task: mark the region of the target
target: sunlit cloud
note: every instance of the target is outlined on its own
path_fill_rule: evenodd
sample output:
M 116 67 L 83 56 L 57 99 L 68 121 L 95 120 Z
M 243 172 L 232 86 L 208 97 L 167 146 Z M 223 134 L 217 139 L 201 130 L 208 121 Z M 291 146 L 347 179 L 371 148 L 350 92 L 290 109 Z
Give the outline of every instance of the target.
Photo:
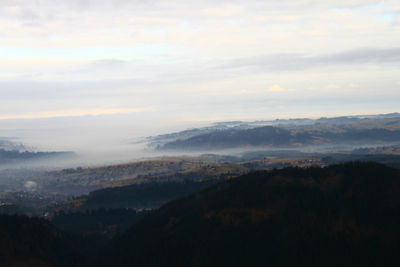
M 245 95 L 250 93 L 252 93 L 248 90 L 243 89 L 243 90 L 234 91 L 233 94 L 238 95 Z
M 329 90 L 339 89 L 341 87 L 339 85 L 333 84 L 329 84 L 331 85 L 327 85 L 325 88 Z
M 272 92 L 279 92 L 288 90 L 278 85 L 274 85 L 272 86 L 271 87 L 267 89 L 267 91 Z

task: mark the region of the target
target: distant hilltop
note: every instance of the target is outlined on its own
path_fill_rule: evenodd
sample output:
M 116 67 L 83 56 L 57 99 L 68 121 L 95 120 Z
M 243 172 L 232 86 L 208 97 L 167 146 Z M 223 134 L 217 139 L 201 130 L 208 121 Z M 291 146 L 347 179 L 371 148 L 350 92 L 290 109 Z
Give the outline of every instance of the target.
M 392 113 L 388 114 L 347 116 L 327 118 L 323 117 L 318 119 L 299 118 L 291 119 L 279 119 L 268 121 L 256 121 L 248 122 L 238 121 L 218 122 L 206 127 L 191 129 L 179 132 L 152 137 L 147 138 L 149 146 L 158 150 L 209 150 L 239 148 L 274 147 L 287 148 L 323 145 L 341 145 L 345 144 L 354 145 L 377 144 L 383 145 L 400 142 L 400 113 Z
M 14 138 L 0 138 L 0 165 L 9 165 L 36 162 L 42 160 L 71 158 L 76 156 L 75 152 L 67 151 L 49 151 L 51 152 L 34 151 L 23 144 L 14 141 Z
M 28 149 L 24 144 L 13 141 L 15 140 L 15 138 L 9 137 L 0 137 L 0 148 L 1 150 L 12 151 L 24 151 L 28 150 Z

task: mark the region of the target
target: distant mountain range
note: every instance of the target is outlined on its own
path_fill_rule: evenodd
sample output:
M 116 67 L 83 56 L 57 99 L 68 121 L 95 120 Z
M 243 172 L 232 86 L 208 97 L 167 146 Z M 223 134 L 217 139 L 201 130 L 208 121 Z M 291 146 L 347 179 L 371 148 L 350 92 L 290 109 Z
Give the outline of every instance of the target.
M 181 150 L 185 151 L 208 150 L 215 150 L 235 148 L 252 148 L 263 147 L 296 148 L 307 146 L 330 145 L 364 145 L 369 144 L 376 145 L 400 143 L 400 115 L 397 113 L 383 115 L 357 116 L 326 118 L 322 118 L 314 120 L 310 119 L 295 119 L 268 121 L 244 122 L 233 122 L 217 123 L 210 127 L 189 130 L 172 134 L 150 137 L 148 141 L 151 147 L 160 150 Z

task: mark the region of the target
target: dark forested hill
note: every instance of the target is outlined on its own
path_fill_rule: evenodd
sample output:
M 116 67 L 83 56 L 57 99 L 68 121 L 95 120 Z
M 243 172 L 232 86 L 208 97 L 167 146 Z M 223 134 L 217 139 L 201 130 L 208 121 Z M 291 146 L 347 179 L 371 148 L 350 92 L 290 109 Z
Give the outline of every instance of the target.
M 400 171 L 377 163 L 347 163 L 328 167 L 294 168 L 255 172 L 222 182 L 202 191 L 169 203 L 157 210 L 145 213 L 145 218 L 139 219 L 143 215 L 127 210 L 103 210 L 70 214 L 57 214 L 53 221 L 64 229 L 83 233 L 83 236 L 58 230 L 47 220 L 15 216 L 0 216 L 0 266 L 143 266 L 147 267 L 180 266 L 195 267 L 220 266 L 316 266 L 386 266 L 391 267 L 400 266 Z M 104 231 L 117 233 L 136 221 L 126 232 L 118 235 L 101 249 L 106 239 L 97 236 Z M 110 195 L 110 202 L 119 195 Z M 91 225 L 97 225 L 92 230 Z
M 72 234 L 65 233 L 57 229 L 47 221 L 43 219 L 34 218 L 30 218 L 22 216 L 14 216 L 0 215 L 0 266 L 8 267 L 9 266 L 30 266 L 34 267 L 61 266 L 76 266 L 83 263 L 85 259 L 89 258 L 99 244 L 96 240 L 82 237 Z
M 158 182 L 131 185 L 120 187 L 108 188 L 91 192 L 88 196 L 82 199 L 81 210 L 91 210 L 101 208 L 133 208 L 137 209 L 148 208 L 157 208 L 169 201 L 188 195 L 215 184 L 221 180 L 215 179 L 210 179 L 205 181 L 191 181 L 169 182 L 162 183 Z
M 183 199 L 171 202 L 145 218 L 126 233 L 113 242 L 95 265 L 105 266 L 274 266 L 400 266 L 400 175 L 399 170 L 373 163 L 350 163 L 323 168 L 311 168 L 303 169 L 295 168 L 253 173 L 222 183 Z

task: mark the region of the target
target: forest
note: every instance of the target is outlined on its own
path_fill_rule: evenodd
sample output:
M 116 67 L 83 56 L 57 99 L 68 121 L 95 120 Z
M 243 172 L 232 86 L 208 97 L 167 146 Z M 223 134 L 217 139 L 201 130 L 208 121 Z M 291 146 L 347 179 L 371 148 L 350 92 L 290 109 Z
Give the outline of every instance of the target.
M 400 230 L 400 170 L 376 163 L 353 162 L 322 167 L 297 168 L 293 167 L 276 170 L 254 172 L 232 179 L 226 180 L 188 196 L 174 200 L 157 209 L 142 214 L 126 210 L 114 211 L 107 210 L 67 214 L 62 212 L 53 218 L 54 225 L 48 220 L 15 216 L 2 216 L 0 229 L 2 237 L 0 260 L 10 266 L 296 266 L 398 266 L 400 262 L 399 248 Z M 77 230 L 75 221 L 87 222 L 93 220 L 98 223 L 98 228 L 92 232 Z M 110 229 L 115 229 L 119 233 L 110 237 Z

